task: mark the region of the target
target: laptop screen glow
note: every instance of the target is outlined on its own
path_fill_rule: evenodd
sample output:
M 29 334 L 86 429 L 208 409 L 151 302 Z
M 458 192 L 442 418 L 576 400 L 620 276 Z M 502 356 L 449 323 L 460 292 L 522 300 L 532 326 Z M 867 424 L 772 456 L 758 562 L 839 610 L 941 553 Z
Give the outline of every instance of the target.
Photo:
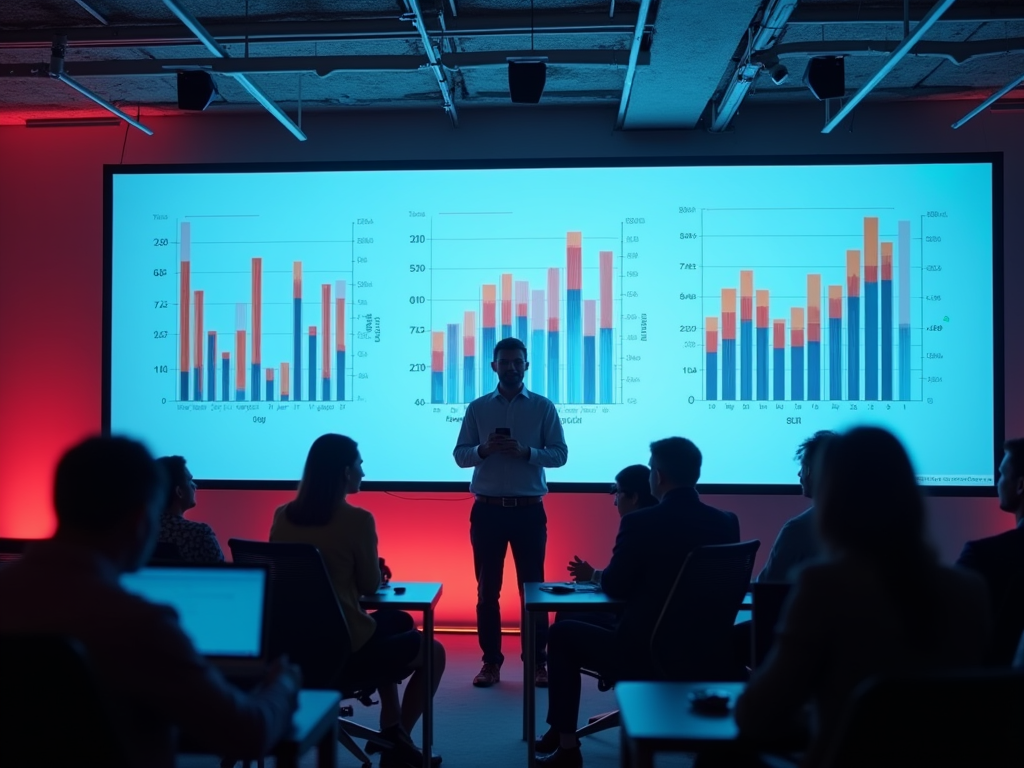
M 191 639 L 198 652 L 206 656 L 246 659 L 258 659 L 262 654 L 263 618 L 267 573 L 259 567 L 146 567 L 135 573 L 122 574 L 121 583 L 125 590 L 138 595 L 150 602 L 170 605 L 177 611 L 182 629 Z

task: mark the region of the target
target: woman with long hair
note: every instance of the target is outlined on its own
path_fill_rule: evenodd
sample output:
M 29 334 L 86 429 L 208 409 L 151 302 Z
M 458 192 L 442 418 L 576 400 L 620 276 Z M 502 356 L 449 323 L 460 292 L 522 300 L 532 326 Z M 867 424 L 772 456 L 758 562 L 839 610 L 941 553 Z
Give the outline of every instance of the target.
M 324 434 L 311 444 L 296 499 L 276 510 L 269 538 L 271 542 L 311 544 L 319 548 L 350 631 L 353 652 L 348 667 L 359 670 L 360 678 L 384 681 L 378 688 L 381 703 L 380 724 L 383 735 L 396 746 L 381 753 L 382 768 L 403 768 L 422 765 L 422 753 L 416 748 L 409 735 L 422 713 L 425 651 L 421 635 L 408 613 L 384 609 L 368 615 L 359 604 L 360 595 L 375 593 L 381 583 L 375 522 L 371 513 L 348 503 L 347 495 L 358 492 L 364 473 L 356 441 L 339 434 Z M 435 639 L 429 652 L 433 653 L 434 694 L 445 669 L 445 648 Z M 412 673 L 401 702 L 398 693 L 398 683 Z
M 854 688 L 873 675 L 976 665 L 981 662 L 990 630 L 988 598 L 984 583 L 971 572 L 941 565 L 926 538 L 926 509 L 910 459 L 900 442 L 890 432 L 874 427 L 859 427 L 833 438 L 824 447 L 815 472 L 817 525 L 827 558 L 802 570 L 781 620 L 776 642 L 763 666 L 756 671 L 736 707 L 736 719 L 744 736 L 770 737 L 787 728 L 808 701 L 815 712 L 811 743 L 802 765 L 821 765 Z

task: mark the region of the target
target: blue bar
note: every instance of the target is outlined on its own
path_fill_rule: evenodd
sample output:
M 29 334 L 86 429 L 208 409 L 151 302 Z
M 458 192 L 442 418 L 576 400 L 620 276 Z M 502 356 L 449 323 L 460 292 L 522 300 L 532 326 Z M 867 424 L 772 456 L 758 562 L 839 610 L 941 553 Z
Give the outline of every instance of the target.
M 486 361 L 488 357 L 493 358 L 493 351 L 496 344 L 496 328 L 484 326 L 482 329 L 482 345 L 480 351 L 480 357 L 482 362 Z M 487 365 L 482 365 L 481 388 L 483 393 L 496 389 L 497 383 L 496 373 Z
M 785 348 L 774 348 L 774 400 L 778 401 L 785 400 Z
M 444 373 L 431 371 L 431 402 L 435 404 L 439 404 L 444 402 Z
M 230 359 L 227 357 L 222 357 L 222 400 L 227 403 L 230 399 Z
M 544 330 L 534 330 L 532 333 L 532 338 L 530 351 L 531 391 L 541 395 L 545 395 L 545 361 Z
M 308 380 L 308 397 L 309 401 L 316 401 L 317 347 L 317 335 L 308 335 L 308 361 L 309 365 Z
M 820 400 L 820 381 L 821 377 L 820 366 L 820 342 L 813 341 L 807 343 L 807 357 L 808 369 L 807 378 L 808 400 L 815 401 Z
M 757 327 L 757 400 L 769 400 L 769 329 L 766 327 Z
M 899 347 L 900 365 L 899 372 L 900 400 L 911 400 L 911 329 L 909 325 L 900 324 L 899 329 Z
M 718 352 L 710 352 L 706 354 L 706 400 L 716 400 L 718 395 L 717 392 L 717 376 Z
M 864 400 L 878 400 L 878 282 L 864 281 L 865 292 L 864 301 L 865 319 L 864 317 L 865 381 Z
M 447 356 L 446 361 L 447 389 L 447 403 L 459 403 L 458 388 L 458 368 L 460 343 L 459 324 L 447 324 Z
M 893 400 L 893 328 L 892 305 L 892 281 L 882 279 L 881 309 L 881 400 Z
M 547 397 L 554 402 L 560 402 L 559 369 L 560 365 L 559 354 L 559 331 L 548 331 L 548 351 L 546 364 L 547 366 Z
M 736 400 L 736 339 L 722 339 L 722 400 Z
M 476 398 L 475 389 L 475 365 L 476 357 L 472 355 L 466 355 L 463 361 L 463 402 L 468 403 L 472 402 Z
M 567 353 L 566 368 L 567 384 L 566 403 L 581 403 L 582 395 L 581 389 L 582 379 L 582 291 L 578 289 L 567 289 Z
M 860 304 L 860 298 L 856 296 L 847 296 L 847 324 L 848 337 L 847 346 L 848 368 L 848 400 L 860 400 L 859 380 L 860 376 L 859 356 Z
M 791 399 L 795 401 L 804 399 L 804 384 L 803 380 L 804 370 L 804 348 L 795 346 L 791 348 Z
M 516 338 L 517 338 L 525 343 L 529 336 L 527 317 L 525 316 L 517 316 L 516 321 Z
M 508 338 L 512 337 L 512 324 L 502 324 L 501 327 L 502 339 Z
M 751 400 L 753 390 L 752 386 L 753 374 L 752 368 L 753 348 L 752 344 L 753 340 L 753 324 L 751 320 L 740 320 L 740 342 L 741 390 L 741 400 Z
M 331 397 L 331 377 L 327 377 L 325 378 L 321 378 L 322 400 L 326 402 L 330 401 Z
M 583 339 L 584 346 L 583 353 L 583 402 L 586 404 L 592 404 L 596 403 L 596 338 L 592 335 L 586 335 Z
M 252 395 L 251 397 L 252 401 L 258 401 L 262 398 L 260 397 L 261 385 L 261 365 L 258 363 L 251 363 L 251 369 L 250 388 Z
M 282 402 L 286 402 L 290 399 L 288 395 L 282 395 L 280 399 Z
M 293 378 L 292 391 L 296 400 L 301 400 L 301 393 L 302 347 L 302 330 L 301 326 L 302 310 L 302 298 L 293 298 L 293 358 L 294 356 L 292 374 Z
M 181 394 L 180 396 L 182 401 L 188 401 L 190 398 L 190 384 L 189 379 L 190 377 L 188 369 L 180 372 L 180 390 Z
M 245 401 L 246 397 L 246 393 L 244 389 L 235 389 L 235 401 Z
M 192 376 L 194 384 L 194 395 L 193 399 L 196 401 L 203 401 L 202 380 L 202 372 L 200 368 L 194 367 L 192 370 Z
M 613 334 L 613 328 L 603 328 L 599 329 L 600 337 L 600 362 L 601 366 L 600 379 L 600 403 L 614 403 L 613 371 L 614 367 L 613 357 L 614 353 Z
M 207 336 L 207 398 L 210 402 L 215 400 L 216 378 L 215 335 L 214 337 Z
M 345 400 L 346 376 L 346 352 L 342 350 L 336 350 L 336 377 L 337 379 L 336 398 L 339 402 Z
M 829 366 L 830 400 L 842 400 L 842 318 L 829 318 L 829 345 L 830 357 Z
M 274 401 L 274 380 L 266 380 L 266 401 Z

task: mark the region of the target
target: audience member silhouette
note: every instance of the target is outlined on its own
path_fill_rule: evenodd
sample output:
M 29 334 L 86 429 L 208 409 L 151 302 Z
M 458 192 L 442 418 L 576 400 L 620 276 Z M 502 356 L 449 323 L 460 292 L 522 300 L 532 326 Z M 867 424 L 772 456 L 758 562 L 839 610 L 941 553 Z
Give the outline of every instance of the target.
M 814 509 L 813 502 L 815 490 L 814 473 L 816 459 L 822 448 L 835 433 L 829 430 L 820 430 L 805 440 L 796 450 L 796 458 L 800 463 L 799 477 L 802 495 L 812 500 L 812 506 L 783 525 L 769 554 L 764 567 L 756 579 L 760 582 L 790 582 L 794 580 L 800 566 L 820 556 L 821 548 L 814 520 Z
M 380 679 L 380 725 L 384 736 L 396 745 L 382 752 L 381 765 L 385 768 L 403 768 L 422 765 L 422 754 L 409 735 L 422 713 L 425 651 L 433 653 L 434 693 L 444 671 L 446 658 L 443 646 L 435 640 L 432 648 L 427 650 L 410 614 L 393 610 L 381 610 L 369 615 L 360 607 L 359 596 L 376 592 L 381 582 L 374 515 L 347 502 L 348 494 L 358 493 L 364 473 L 356 441 L 339 434 L 325 434 L 316 439 L 309 450 L 296 499 L 276 510 L 269 538 L 271 542 L 311 544 L 319 548 L 349 628 L 353 652 L 347 669 L 358 670 L 360 679 Z M 411 674 L 411 678 L 400 701 L 397 684 Z
M 21 560 L 0 570 L 0 632 L 58 634 L 79 640 L 111 705 L 131 765 L 174 766 L 178 731 L 211 751 L 251 759 L 260 758 L 289 730 L 302 676 L 284 657 L 274 662 L 261 686 L 249 696 L 231 685 L 194 648 L 171 607 L 153 604 L 125 591 L 119 584 L 120 574 L 135 571 L 148 560 L 156 543 L 160 512 L 166 496 L 167 480 L 144 446 L 120 437 L 95 437 L 68 450 L 57 464 L 53 496 L 58 529 L 52 538 L 32 545 Z M 97 482 L 104 484 L 103 494 L 96 494 Z
M 780 623 L 777 639 L 764 664 L 755 671 L 734 712 L 742 735 L 755 739 L 777 738 L 809 702 L 815 711 L 813 738 L 802 765 L 819 766 L 854 689 L 867 678 L 881 673 L 969 666 L 980 662 L 990 635 L 989 603 L 982 579 L 966 570 L 941 566 L 925 538 L 925 507 L 909 457 L 895 436 L 879 428 L 861 427 L 832 438 L 824 448 L 816 472 L 815 515 L 828 560 L 806 566 L 799 576 Z
M 650 640 L 661 611 L 678 574 L 691 550 L 701 546 L 739 542 L 739 525 L 736 516 L 701 503 L 695 488 L 700 475 L 702 456 L 697 446 L 685 438 L 674 437 L 651 443 L 649 482 L 651 493 L 661 501 L 657 505 L 622 516 L 610 564 L 601 574 L 602 591 L 624 601 L 622 617 L 614 630 L 570 619 L 553 623 L 549 636 L 549 701 L 547 721 L 551 729 L 536 743 L 538 753 L 551 753 L 537 758 L 538 766 L 582 766 L 582 757 L 575 734 L 579 709 L 582 668 L 598 671 L 604 678 L 614 680 L 652 678 L 659 676 L 650 655 Z
M 957 563 L 981 574 L 987 583 L 992 601 L 994 633 L 986 661 L 992 665 L 1005 666 L 1012 662 L 1019 637 L 1024 631 L 1024 437 L 1005 441 L 1004 456 L 999 467 L 997 486 L 1000 509 L 1015 516 L 1015 528 L 998 535 L 967 542 Z
M 196 506 L 196 485 L 183 457 L 179 456 L 167 456 L 157 459 L 169 480 L 169 489 L 160 520 L 159 542 L 174 544 L 184 562 L 202 563 L 223 562 L 224 558 L 221 548 L 211 526 L 205 523 L 184 519 L 185 512 Z

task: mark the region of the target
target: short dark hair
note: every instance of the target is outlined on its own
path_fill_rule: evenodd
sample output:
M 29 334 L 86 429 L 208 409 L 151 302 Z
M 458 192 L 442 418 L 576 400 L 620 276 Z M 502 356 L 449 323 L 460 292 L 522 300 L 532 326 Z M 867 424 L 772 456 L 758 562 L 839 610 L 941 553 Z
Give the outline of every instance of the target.
M 177 500 L 177 488 L 186 486 L 186 459 L 181 456 L 176 455 L 161 457 L 155 460 L 165 473 L 168 480 L 168 487 L 164 507 L 165 509 Z
M 638 464 L 626 467 L 615 476 L 615 484 L 621 492 L 638 498 L 637 508 L 643 508 L 655 505 L 659 501 L 650 493 L 650 469 L 647 465 Z
M 523 359 L 527 361 L 527 349 L 524 343 L 519 339 L 512 337 L 507 337 L 499 341 L 495 346 L 493 352 L 493 361 L 497 361 L 499 351 L 506 350 L 517 350 L 523 352 Z
M 89 438 L 68 450 L 58 462 L 54 480 L 53 500 L 59 527 L 94 533 L 104 533 L 114 528 L 143 506 L 159 501 L 166 493 L 167 481 L 164 471 L 154 460 L 144 445 L 128 438 L 103 436 Z M 104 483 L 104 492 L 100 494 L 91 491 L 100 482 Z
M 795 455 L 796 460 L 812 468 L 820 449 L 832 438 L 836 437 L 837 433 L 831 430 L 819 430 L 802 442 L 797 449 Z
M 1003 447 L 1005 452 L 1009 455 L 1010 465 L 1016 478 L 1024 474 L 1024 438 L 1013 438 L 1005 441 Z
M 681 437 L 671 437 L 650 443 L 651 469 L 656 470 L 668 481 L 678 486 L 687 487 L 695 486 L 700 476 L 702 461 L 702 454 L 696 445 L 688 439 Z
M 301 526 L 320 526 L 328 523 L 347 481 L 344 470 L 355 465 L 359 455 L 357 443 L 349 437 L 339 434 L 328 433 L 317 438 L 309 449 L 296 499 L 288 505 L 287 517 L 293 524 Z

